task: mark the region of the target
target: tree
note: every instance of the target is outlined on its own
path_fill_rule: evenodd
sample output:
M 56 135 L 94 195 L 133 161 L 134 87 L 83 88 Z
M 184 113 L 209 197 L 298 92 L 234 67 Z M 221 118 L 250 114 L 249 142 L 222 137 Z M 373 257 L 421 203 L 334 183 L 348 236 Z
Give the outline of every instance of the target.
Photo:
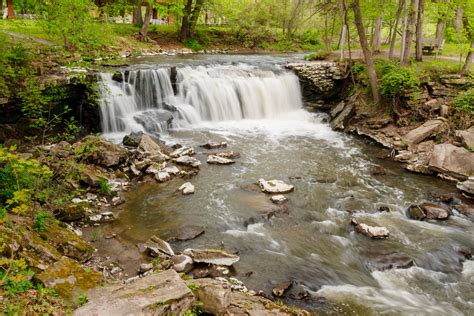
M 422 61 L 422 55 L 423 35 L 423 29 L 424 9 L 424 0 L 419 0 L 418 7 L 417 21 L 416 28 L 416 61 Z
M 135 7 L 133 15 L 133 24 L 140 25 L 144 24 L 143 23 L 142 8 L 142 0 L 136 0 L 135 5 Z
M 146 9 L 145 18 L 141 29 L 138 33 L 138 36 L 141 41 L 147 41 L 149 40 L 147 35 L 149 23 L 150 23 L 152 16 L 152 12 L 153 10 L 151 0 L 148 0 Z
M 410 7 L 409 5 L 408 12 L 408 18 L 406 35 L 405 40 L 403 47 L 403 50 L 401 63 L 406 65 L 409 61 L 410 57 L 411 46 L 412 47 L 413 36 L 415 32 L 415 27 L 417 15 L 418 0 L 411 0 Z
M 375 20 L 374 27 L 374 29 L 372 41 L 372 48 L 374 53 L 378 53 L 380 52 L 381 42 L 381 36 L 383 17 L 384 12 L 385 0 L 379 0 L 378 14 Z
M 373 98 L 374 103 L 380 103 L 380 93 L 378 87 L 378 80 L 374 64 L 372 53 L 369 48 L 360 10 L 359 0 L 353 0 L 352 4 L 352 8 L 354 12 L 354 20 L 359 36 L 360 43 L 364 56 L 367 67 Z
M 388 57 L 389 59 L 393 58 L 394 51 L 395 47 L 395 44 L 397 36 L 398 26 L 401 14 L 402 11 L 405 4 L 405 0 L 399 0 L 399 2 L 396 15 L 394 28 L 392 33 L 392 37 L 391 39 L 389 53 Z
M 14 9 L 13 0 L 7 0 L 7 18 L 9 19 L 13 19 L 15 18 L 15 14 Z
M 461 71 L 462 74 L 466 74 L 469 72 L 473 62 L 474 56 L 474 4 L 472 1 L 468 0 L 465 4 L 464 8 L 464 12 L 462 20 L 463 21 L 463 25 L 465 29 L 467 37 L 470 41 L 470 48 L 467 55 L 466 59 Z
M 183 15 L 180 34 L 180 39 L 183 41 L 193 37 L 195 30 L 196 25 L 199 17 L 205 0 L 187 0 L 184 10 Z

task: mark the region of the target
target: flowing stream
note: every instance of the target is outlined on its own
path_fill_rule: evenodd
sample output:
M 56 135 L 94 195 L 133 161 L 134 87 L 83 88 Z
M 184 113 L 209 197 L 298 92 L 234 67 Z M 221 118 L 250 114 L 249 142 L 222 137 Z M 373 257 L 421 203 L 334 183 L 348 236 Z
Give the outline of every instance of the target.
M 189 180 L 196 186 L 196 194 L 185 197 L 175 190 L 186 180 L 175 180 L 162 184 L 145 184 L 126 195 L 126 203 L 120 206 L 120 219 L 113 225 L 124 239 L 137 243 L 144 241 L 154 234 L 167 238 L 190 226 L 205 226 L 205 234 L 191 241 L 172 243 L 177 251 L 187 248 L 224 248 L 238 251 L 241 259 L 235 266 L 234 274 L 250 288 L 270 293 L 275 284 L 290 280 L 295 282 L 286 302 L 324 313 L 362 315 L 467 315 L 474 310 L 474 261 L 464 258 L 474 247 L 474 229 L 471 221 L 456 212 L 447 221 L 431 222 L 410 220 L 405 209 L 411 204 L 425 201 L 433 196 L 455 192 L 452 185 L 432 177 L 417 175 L 404 171 L 396 164 L 376 158 L 377 148 L 358 139 L 333 131 L 324 120 L 324 115 L 308 113 L 302 109 L 302 97 L 297 77 L 279 65 L 285 58 L 232 56 L 215 64 L 201 60 L 177 65 L 176 73 L 172 67 L 153 65 L 153 61 L 122 72 L 120 82 L 113 80 L 111 74 L 102 74 L 103 88 L 102 121 L 105 137 L 120 140 L 124 134 L 139 130 L 160 134 L 166 142 L 194 146 L 203 165 L 198 175 Z M 254 190 L 251 185 L 261 178 L 283 180 L 295 186 L 295 191 L 286 195 L 290 200 L 284 208 L 270 203 L 269 196 Z M 241 156 L 233 166 L 206 165 L 206 151 L 197 146 L 209 142 L 227 141 L 228 149 L 240 152 Z M 354 232 L 350 224 L 351 215 L 365 223 L 389 228 L 391 236 L 386 240 L 372 240 Z M 375 166 L 384 166 L 387 175 L 375 176 L 369 171 Z M 412 267 L 393 269 L 390 265 L 411 260 L 415 263 Z M 306 290 L 310 297 L 300 301 L 298 295 Z M 378 212 L 381 206 L 388 206 L 391 212 Z M 268 219 L 268 212 L 273 212 L 277 215 Z

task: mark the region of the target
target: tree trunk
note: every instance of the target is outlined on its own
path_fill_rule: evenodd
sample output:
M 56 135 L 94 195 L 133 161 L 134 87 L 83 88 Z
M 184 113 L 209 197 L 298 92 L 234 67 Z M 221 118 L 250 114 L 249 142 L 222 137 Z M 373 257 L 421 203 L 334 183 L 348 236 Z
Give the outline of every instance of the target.
M 415 32 L 415 27 L 417 14 L 418 0 L 411 0 L 411 3 L 408 10 L 409 10 L 408 23 L 407 27 L 408 26 L 406 34 L 404 49 L 403 55 L 402 64 L 407 65 L 409 61 L 410 57 L 411 45 L 412 47 L 413 36 Z
M 438 18 L 436 30 L 435 41 L 438 46 L 440 45 L 442 41 L 444 36 L 444 32 L 445 24 L 444 19 L 440 17 L 441 18 Z
M 463 16 L 463 7 L 461 6 L 459 6 L 456 12 L 456 15 L 454 21 L 454 27 L 456 31 L 457 34 L 460 34 L 462 26 Z
M 15 17 L 13 2 L 13 0 L 7 0 L 7 18 L 10 19 L 14 19 Z
M 423 36 L 423 29 L 424 9 L 424 1 L 426 0 L 419 0 L 418 9 L 417 19 L 416 30 L 416 61 L 422 61 L 422 56 Z
M 406 41 L 406 37 L 408 20 L 408 10 L 407 8 L 408 4 L 408 0 L 404 0 L 403 13 L 403 17 L 402 34 L 401 45 L 400 58 L 400 62 L 402 62 L 404 55 Z
M 137 0 L 136 2 L 136 6 L 134 10 L 133 19 L 133 24 L 137 25 L 141 25 L 143 24 L 142 9 L 142 0 Z
M 340 60 L 342 61 L 344 58 L 345 43 L 347 35 L 347 29 L 346 14 L 346 10 L 344 0 L 340 0 L 339 2 L 339 6 L 342 22 L 342 28 L 340 42 Z
M 362 20 L 361 12 L 360 11 L 359 0 L 353 0 L 352 7 L 354 12 L 354 16 L 355 24 L 359 34 L 359 38 L 361 47 L 364 55 L 367 66 L 368 74 L 372 91 L 373 99 L 374 103 L 379 104 L 380 102 L 380 94 L 378 88 L 378 81 L 373 59 L 372 54 L 369 48 Z
M 3 17 L 3 0 L 0 0 L 0 19 L 4 18 Z
M 380 52 L 381 44 L 381 34 L 383 18 L 383 14 L 384 10 L 385 0 L 379 0 L 380 2 L 379 11 L 378 9 L 379 14 L 375 19 L 373 35 L 372 42 L 372 48 L 374 53 L 378 53 Z
M 467 55 L 466 60 L 462 68 L 461 73 L 462 74 L 468 74 L 470 70 L 474 57 L 474 38 L 471 42 L 470 49 Z
M 192 37 L 194 34 L 195 29 L 197 25 L 198 19 L 202 10 L 203 4 L 204 4 L 204 0 L 196 0 L 196 2 L 192 11 L 190 18 L 189 28 L 189 32 L 188 37 Z
M 138 34 L 140 40 L 143 41 L 148 41 L 147 33 L 148 31 L 148 27 L 152 17 L 153 10 L 151 2 L 151 0 L 148 0 L 147 5 L 145 17 L 142 27 Z
M 184 41 L 191 36 L 188 35 L 190 34 L 189 27 L 189 21 L 190 15 L 192 11 L 193 0 L 187 0 L 184 10 L 181 27 L 180 36 L 181 41 Z
M 397 35 L 398 26 L 401 14 L 402 11 L 404 6 L 405 0 L 399 0 L 398 8 L 397 10 L 394 28 L 393 29 L 390 46 L 388 58 L 390 59 L 393 58 L 393 57 Z

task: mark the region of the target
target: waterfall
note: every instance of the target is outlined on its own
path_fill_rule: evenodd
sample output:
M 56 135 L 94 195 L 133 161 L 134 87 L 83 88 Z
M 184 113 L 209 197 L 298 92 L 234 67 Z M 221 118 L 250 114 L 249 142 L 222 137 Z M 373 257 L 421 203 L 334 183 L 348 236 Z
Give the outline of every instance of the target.
M 269 119 L 302 108 L 301 93 L 298 78 L 291 72 L 263 70 L 247 65 L 215 65 L 209 66 L 184 67 L 177 69 L 176 82 L 177 92 L 174 94 L 170 68 L 131 70 L 116 74 L 102 73 L 100 86 L 102 131 L 106 133 L 128 133 L 134 131 L 145 131 L 153 133 L 164 133 L 168 127 L 186 127 L 209 121 L 223 121 L 249 119 Z

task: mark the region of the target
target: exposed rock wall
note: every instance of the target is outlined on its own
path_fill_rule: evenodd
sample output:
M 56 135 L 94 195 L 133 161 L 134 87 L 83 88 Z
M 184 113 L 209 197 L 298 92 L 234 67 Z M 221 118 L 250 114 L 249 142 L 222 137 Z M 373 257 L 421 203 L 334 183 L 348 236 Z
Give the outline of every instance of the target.
M 338 94 L 341 86 L 341 82 L 344 77 L 341 69 L 335 62 L 318 61 L 320 62 L 310 62 L 292 63 L 287 65 L 287 68 L 295 72 L 298 76 L 303 86 L 303 95 L 308 99 L 326 99 L 331 98 Z

